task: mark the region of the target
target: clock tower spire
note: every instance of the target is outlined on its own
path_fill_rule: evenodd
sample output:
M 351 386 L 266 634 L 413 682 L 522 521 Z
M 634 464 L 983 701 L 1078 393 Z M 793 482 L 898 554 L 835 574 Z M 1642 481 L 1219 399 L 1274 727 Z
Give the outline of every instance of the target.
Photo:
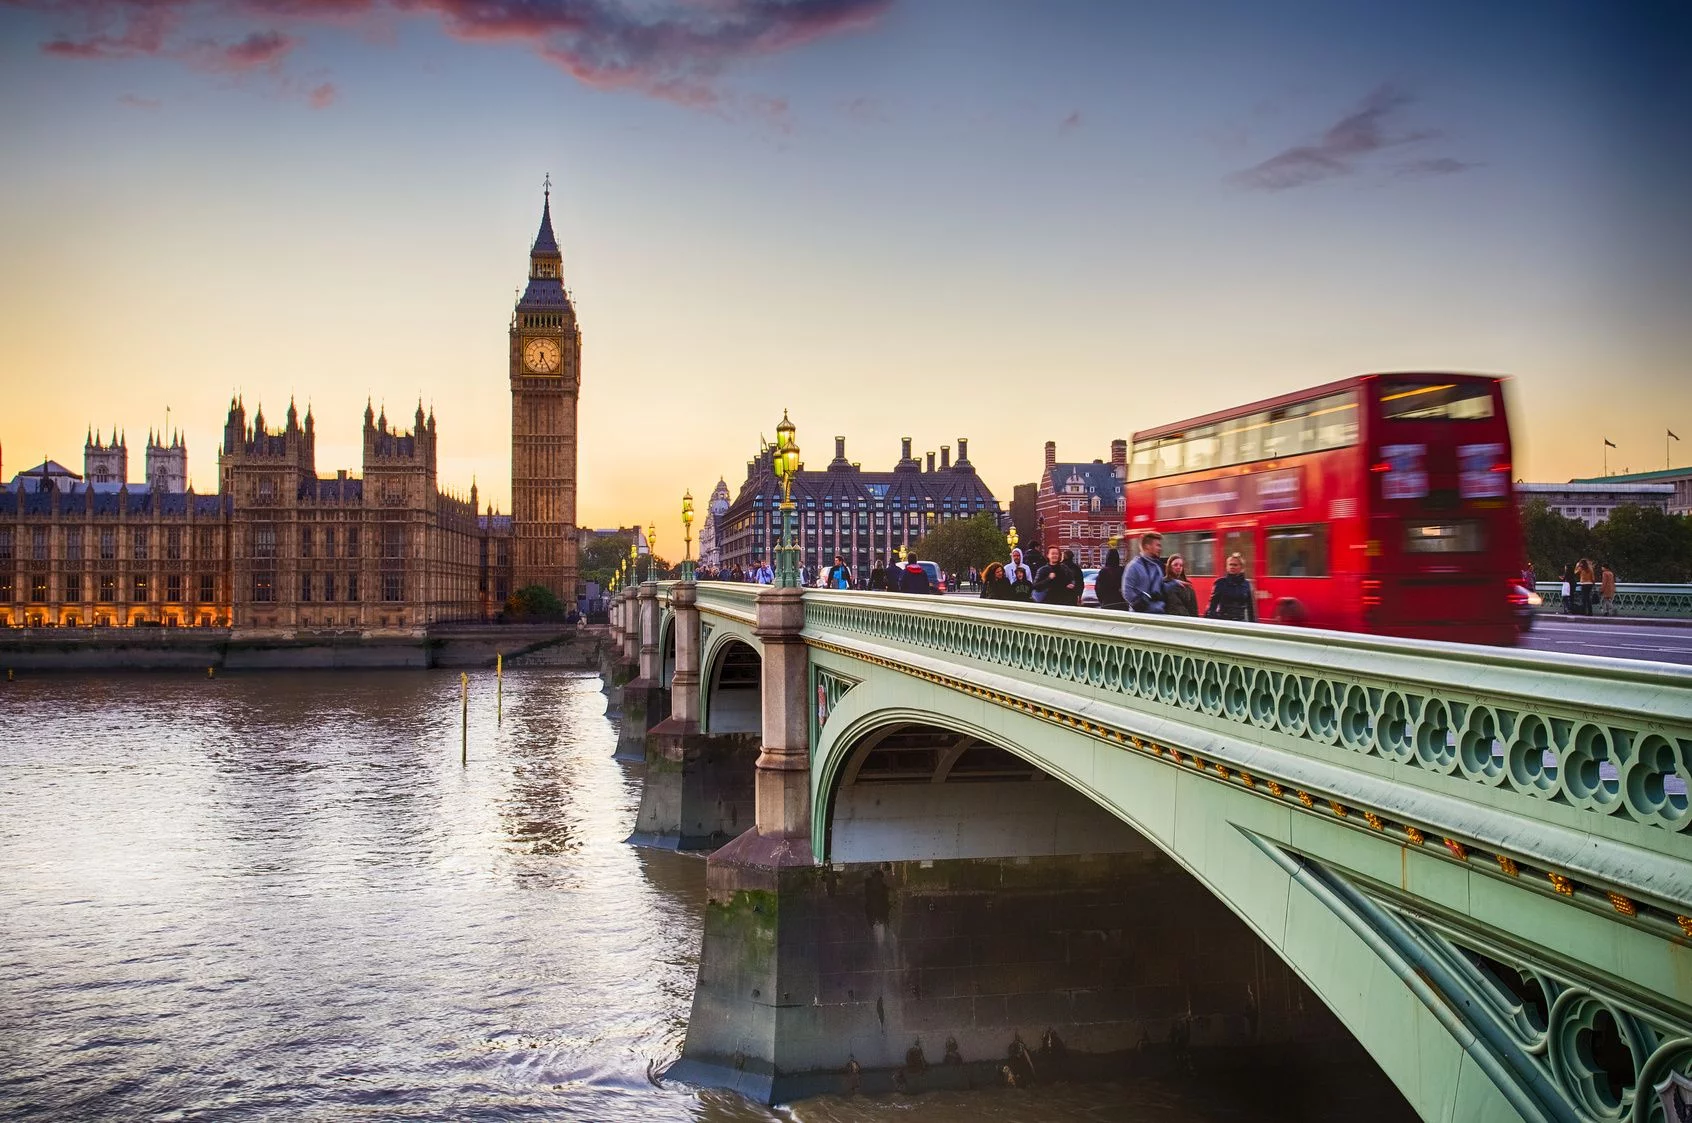
M 510 330 L 509 374 L 512 398 L 512 507 L 514 542 L 514 587 L 541 585 L 552 591 L 568 606 L 575 604 L 578 555 L 576 530 L 577 406 L 580 377 L 580 335 L 573 306 L 563 283 L 562 258 L 550 215 L 550 176 L 543 183 L 543 214 L 529 254 L 528 283 L 516 302 Z

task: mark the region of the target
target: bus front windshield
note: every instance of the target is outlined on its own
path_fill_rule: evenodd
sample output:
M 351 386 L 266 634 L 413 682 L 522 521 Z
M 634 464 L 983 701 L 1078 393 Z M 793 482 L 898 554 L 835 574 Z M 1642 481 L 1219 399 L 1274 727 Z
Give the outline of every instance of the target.
M 1493 386 L 1488 383 L 1421 382 L 1389 381 L 1381 384 L 1379 401 L 1381 417 L 1385 420 L 1413 421 L 1426 420 L 1484 420 L 1494 417 Z

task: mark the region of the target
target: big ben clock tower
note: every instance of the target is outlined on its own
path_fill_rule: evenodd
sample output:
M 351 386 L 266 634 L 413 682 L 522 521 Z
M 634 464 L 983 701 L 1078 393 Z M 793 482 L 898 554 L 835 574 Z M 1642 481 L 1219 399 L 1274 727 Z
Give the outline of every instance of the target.
M 515 589 L 537 584 L 548 588 L 568 606 L 574 606 L 577 589 L 578 545 L 576 534 L 577 407 L 580 378 L 580 332 L 562 277 L 562 258 L 550 219 L 550 182 L 548 178 L 539 231 L 531 249 L 527 285 L 515 308 L 511 325 L 509 365 L 512 402 L 512 500 Z

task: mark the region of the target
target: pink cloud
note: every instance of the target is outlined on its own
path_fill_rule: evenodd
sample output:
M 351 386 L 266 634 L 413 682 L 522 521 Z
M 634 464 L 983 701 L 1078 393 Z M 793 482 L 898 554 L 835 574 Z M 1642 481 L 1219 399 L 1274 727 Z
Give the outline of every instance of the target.
M 147 55 L 170 58 L 197 69 L 226 73 L 278 67 L 299 41 L 282 29 L 255 30 L 234 41 L 182 38 L 184 24 L 193 21 L 261 20 L 296 27 L 315 25 L 358 26 L 396 17 L 433 16 L 450 36 L 466 43 L 521 42 L 579 82 L 602 89 L 634 92 L 713 112 L 738 111 L 784 121 L 788 109 L 776 99 L 735 98 L 719 89 L 720 75 L 741 61 L 791 50 L 823 38 L 872 27 L 894 0 L 0 0 L 0 4 L 45 11 L 83 25 L 79 34 L 65 33 L 42 45 L 45 52 L 69 58 L 108 59 Z M 332 86 L 322 99 L 333 100 Z

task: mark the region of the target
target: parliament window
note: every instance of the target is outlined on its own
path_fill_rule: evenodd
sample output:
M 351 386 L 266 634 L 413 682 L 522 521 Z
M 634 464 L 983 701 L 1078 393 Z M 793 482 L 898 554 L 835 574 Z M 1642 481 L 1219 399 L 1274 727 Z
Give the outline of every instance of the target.
M 146 560 L 148 556 L 149 542 L 149 532 L 147 528 L 141 527 L 132 528 L 132 559 L 137 560 Z
M 114 529 L 104 528 L 100 530 L 99 543 L 99 556 L 101 560 L 114 560 L 116 555 L 116 533 Z
M 323 574 L 322 591 L 322 599 L 327 602 L 331 602 L 335 600 L 335 576 L 332 572 Z
M 0 602 L 9 602 L 13 600 L 15 595 L 14 578 L 10 572 L 0 573 Z
M 309 573 L 301 573 L 299 585 L 299 600 L 302 602 L 309 602 L 312 598 L 312 575 Z
M 64 579 L 64 597 L 67 602 L 81 601 L 82 596 L 81 574 L 65 574 Z
M 169 560 L 180 560 L 182 556 L 182 530 L 178 527 L 168 527 L 166 531 L 165 557 Z
M 131 581 L 131 603 L 144 603 L 148 600 L 149 588 L 148 577 L 144 574 L 133 574 Z
M 182 600 L 183 581 L 181 574 L 171 574 L 166 576 L 166 601 L 179 604 Z
M 10 560 L 13 556 L 13 532 L 9 529 L 0 529 L 0 560 Z
M 359 576 L 355 573 L 347 575 L 346 590 L 346 600 L 350 602 L 355 602 L 359 600 Z
M 404 588 L 403 575 L 398 573 L 384 573 L 382 577 L 383 583 L 383 601 L 396 602 L 404 599 Z
M 215 587 L 215 575 L 208 573 L 202 573 L 199 578 L 199 601 L 206 603 L 214 602 L 216 598 Z
M 360 531 L 356 528 L 348 528 L 346 535 L 346 557 L 355 558 L 359 557 L 360 543 Z
M 83 545 L 83 537 L 81 528 L 67 528 L 66 533 L 66 559 L 71 560 L 81 560 L 83 555 L 82 551 Z
M 45 603 L 49 598 L 49 575 L 43 571 L 33 573 L 31 577 L 31 601 L 37 603 Z
M 266 571 L 252 573 L 252 598 L 253 602 L 268 603 L 274 602 L 273 573 Z
M 299 557 L 309 559 L 312 555 L 312 527 L 302 525 L 299 529 Z
M 105 603 L 110 603 L 114 601 L 116 596 L 116 579 L 114 574 L 101 574 L 98 578 L 98 601 Z
M 46 527 L 34 527 L 32 531 L 32 556 L 34 560 L 43 561 L 48 559 L 49 534 Z

